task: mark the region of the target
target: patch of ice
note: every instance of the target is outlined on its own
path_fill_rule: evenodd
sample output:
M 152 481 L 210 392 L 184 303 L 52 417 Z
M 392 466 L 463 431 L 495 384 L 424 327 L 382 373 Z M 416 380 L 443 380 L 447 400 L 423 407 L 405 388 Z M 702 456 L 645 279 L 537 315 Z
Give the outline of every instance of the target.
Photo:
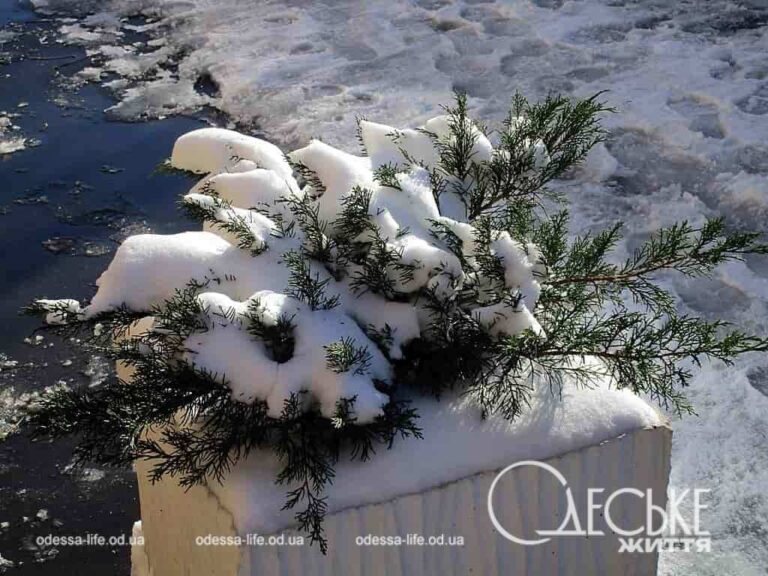
M 19 364 L 18 361 L 9 359 L 5 354 L 0 353 L 0 373 L 4 370 L 13 370 L 17 368 Z
M 76 43 L 89 44 L 98 42 L 102 40 L 104 36 L 102 33 L 91 30 L 76 22 L 75 24 L 62 26 L 58 31 L 71 43 Z
M 26 148 L 26 138 L 22 137 L 4 137 L 0 133 L 0 155 L 4 155 L 9 154 L 23 150 Z
M 3 112 L 0 115 L 0 158 L 1 156 L 24 150 L 28 147 L 37 143 L 36 141 L 25 137 L 20 133 L 21 128 L 13 123 L 12 118 L 18 117 L 18 114 L 10 114 Z M 27 104 L 22 102 L 16 108 L 24 108 Z
M 86 67 L 78 72 L 78 76 L 88 81 L 99 81 L 103 73 L 103 69 L 98 67 Z
M 33 399 L 33 395 L 29 393 L 25 393 L 17 394 L 13 387 L 3 387 L 0 391 L 0 442 L 17 431 L 23 419 L 25 409 Z
M 81 307 L 78 301 L 71 299 L 54 300 L 42 299 L 38 299 L 37 304 L 46 309 L 51 309 L 55 307 L 55 311 L 48 312 L 45 319 L 46 323 L 54 325 L 59 324 L 63 324 L 66 320 L 65 316 L 67 313 L 76 314 L 81 313 Z M 36 335 L 35 340 L 36 344 L 42 342 L 42 335 Z
M 89 359 L 87 367 L 83 372 L 84 375 L 88 377 L 90 381 L 89 386 L 93 388 L 99 386 L 114 372 L 112 363 L 100 356 L 94 356 Z
M 103 470 L 81 466 L 80 464 L 73 461 L 66 465 L 62 471 L 62 474 L 73 476 L 78 482 L 93 483 L 98 482 L 104 478 L 106 474 Z
M 14 568 L 15 564 L 15 563 L 5 558 L 1 555 L 0 556 L 0 569 L 2 569 L 4 573 L 6 569 L 10 569 Z

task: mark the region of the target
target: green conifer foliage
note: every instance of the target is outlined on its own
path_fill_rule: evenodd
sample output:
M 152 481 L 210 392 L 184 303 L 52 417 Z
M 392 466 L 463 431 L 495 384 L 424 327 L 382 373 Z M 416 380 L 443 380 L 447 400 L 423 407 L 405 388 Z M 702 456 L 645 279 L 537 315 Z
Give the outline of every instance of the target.
M 655 398 L 668 409 L 681 413 L 693 411 L 683 393 L 697 364 L 709 359 L 730 363 L 741 353 L 768 350 L 768 341 L 719 322 L 678 315 L 673 297 L 657 284 L 658 273 L 671 271 L 690 276 L 706 276 L 722 263 L 768 252 L 755 233 L 730 232 L 721 218 L 696 227 L 684 221 L 657 232 L 625 261 L 617 263 L 612 252 L 621 238 L 621 225 L 577 238 L 568 237 L 568 211 L 546 185 L 579 163 L 605 136 L 598 119 L 610 110 L 596 97 L 577 101 L 555 96 L 535 104 L 516 94 L 507 118 L 496 130 L 481 129 L 497 143 L 492 158 L 480 161 L 475 157 L 480 125 L 470 118 L 467 99 L 460 94 L 448 109 L 448 139 L 429 133 L 440 161 L 427 168 L 433 196 L 438 200 L 450 193 L 457 198 L 473 231 L 474 252 L 469 258 L 461 236 L 444 219 L 430 221 L 431 235 L 460 262 L 461 274 L 448 270 L 414 294 L 401 291 L 418 269 L 386 239 L 370 214 L 371 190 L 359 186 L 347 192 L 334 222 L 321 221 L 316 201 L 327 189 L 318 175 L 302 163 L 293 166 L 312 194 L 284 200 L 289 216 L 264 211 L 275 223 L 273 239 L 301 234 L 301 247 L 282 256 L 291 273 L 288 294 L 319 314 L 335 309 L 341 300 L 330 288 L 329 278 L 347 280 L 354 295 L 372 294 L 381 299 L 423 306 L 429 315 L 429 328 L 405 346 L 402 357 L 390 355 L 393 338 L 391 327 L 364 326 L 371 348 L 344 338 L 324 348 L 328 367 L 336 373 L 369 374 L 372 346 L 386 354 L 396 374 L 382 415 L 371 422 L 356 423 L 353 397 L 339 401 L 334 418 L 323 417 L 305 394 L 291 394 L 279 417 L 270 416 L 265 401 L 246 403 L 233 400 L 225 374 L 215 374 L 180 361 L 178 353 L 188 335 L 213 329 L 195 295 L 232 279 L 213 276 L 195 279 L 153 310 L 117 309 L 85 320 L 66 303 L 37 302 L 27 311 L 57 316 L 58 323 L 49 329 L 82 338 L 89 347 L 134 369 L 132 382 L 112 381 L 96 389 L 59 387 L 42 394 L 27 414 L 28 427 L 39 437 L 78 436 L 77 458 L 120 467 L 142 458 L 153 462 L 153 480 L 172 475 L 184 485 L 224 480 L 230 468 L 256 448 L 274 450 L 284 467 L 275 481 L 287 487 L 286 509 L 296 509 L 296 523 L 326 551 L 321 524 L 327 508 L 323 488 L 334 479 L 334 466 L 342 457 L 365 461 L 403 437 L 421 437 L 417 414 L 406 399 L 419 393 L 439 395 L 451 388 L 472 396 L 486 412 L 513 419 L 525 408 L 534 385 L 549 384 L 555 390 L 568 377 L 585 384 L 611 376 L 616 385 Z M 532 312 L 542 331 L 498 332 L 475 313 L 479 305 L 516 312 L 524 298 L 519 290 L 509 290 L 504 259 L 495 246 L 502 234 L 536 253 L 535 277 L 541 292 Z M 213 194 L 208 203 L 183 203 L 191 217 L 231 234 L 240 248 L 257 259 L 272 245 L 257 238 L 244 215 Z M 295 318 L 283 315 L 277 322 L 266 322 L 261 302 L 254 301 L 243 318 L 227 317 L 228 322 L 244 322 L 251 337 L 263 343 L 276 363 L 290 360 L 295 346 Z M 403 149 L 403 162 L 381 166 L 374 172 L 377 185 L 399 190 L 401 176 L 420 164 Z M 154 316 L 155 329 L 128 339 L 123 338 L 138 319 Z

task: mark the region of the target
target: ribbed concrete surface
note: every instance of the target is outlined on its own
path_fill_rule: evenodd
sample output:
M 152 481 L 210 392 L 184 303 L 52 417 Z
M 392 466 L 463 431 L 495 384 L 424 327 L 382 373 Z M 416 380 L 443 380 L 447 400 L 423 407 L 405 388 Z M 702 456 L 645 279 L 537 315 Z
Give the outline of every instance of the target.
M 487 511 L 488 490 L 498 471 L 489 471 L 417 494 L 406 495 L 378 504 L 345 510 L 326 517 L 325 527 L 329 541 L 329 554 L 323 558 L 316 546 L 261 546 L 257 547 L 197 546 L 194 539 L 199 535 L 235 536 L 232 516 L 206 487 L 197 487 L 186 493 L 170 479 L 153 485 L 145 480 L 148 464 L 137 462 L 146 553 L 152 576 L 286 576 L 357 575 L 406 576 L 495 575 L 652 576 L 656 574 L 657 554 L 619 553 L 619 543 L 598 513 L 596 528 L 605 531 L 607 536 L 561 536 L 539 546 L 524 546 L 508 541 L 494 529 Z M 653 489 L 655 505 L 665 506 L 670 464 L 671 431 L 667 426 L 638 431 L 546 461 L 562 473 L 572 491 L 582 525 L 586 528 L 586 488 L 604 488 L 604 493 L 595 499 L 601 503 L 612 491 L 622 488 Z M 537 467 L 524 467 L 507 472 L 497 486 L 493 506 L 502 527 L 519 537 L 535 538 L 532 528 L 555 529 L 565 516 L 566 504 L 564 490 L 548 472 Z M 464 546 L 357 546 L 355 538 L 364 534 L 405 537 L 409 534 L 463 536 Z M 630 494 L 617 499 L 611 507 L 612 518 L 624 529 L 645 525 L 645 503 Z M 288 530 L 286 537 L 297 534 Z

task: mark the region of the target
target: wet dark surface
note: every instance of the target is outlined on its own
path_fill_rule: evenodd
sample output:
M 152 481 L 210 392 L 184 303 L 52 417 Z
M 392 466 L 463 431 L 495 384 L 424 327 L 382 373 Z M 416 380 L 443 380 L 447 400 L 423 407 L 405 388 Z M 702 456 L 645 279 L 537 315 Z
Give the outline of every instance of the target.
M 151 174 L 159 162 L 168 157 L 176 137 L 201 125 L 198 119 L 174 118 L 141 124 L 109 122 L 102 111 L 113 103 L 101 89 L 87 85 L 73 91 L 70 78 L 84 65 L 82 48 L 57 44 L 51 35 L 52 25 L 10 0 L 0 0 L 0 31 L 13 31 L 16 35 L 0 44 L 0 113 L 11 113 L 22 134 L 37 144 L 31 148 L 0 157 L 0 383 L 0 400 L 62 381 L 83 385 L 103 379 L 109 366 L 91 358 L 73 344 L 47 335 L 38 343 L 26 339 L 40 323 L 36 319 L 19 316 L 18 310 L 34 296 L 88 298 L 94 293 L 93 284 L 123 237 L 138 232 L 175 232 L 189 226 L 176 211 L 176 198 L 190 186 L 183 177 Z M 126 545 L 52 546 L 35 542 L 38 536 L 128 536 L 139 513 L 134 474 L 129 470 L 69 469 L 71 443 L 34 443 L 21 434 L 0 442 L 0 557 L 0 573 L 25 575 L 130 574 L 130 547 Z

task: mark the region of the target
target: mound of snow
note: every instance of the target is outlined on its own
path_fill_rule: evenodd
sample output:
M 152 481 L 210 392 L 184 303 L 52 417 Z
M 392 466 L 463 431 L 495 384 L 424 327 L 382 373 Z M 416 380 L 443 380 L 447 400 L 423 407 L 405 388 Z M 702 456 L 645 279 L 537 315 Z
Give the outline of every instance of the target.
M 414 338 L 428 337 L 429 313 L 420 299 L 425 289 L 448 302 L 470 277 L 485 286 L 480 267 L 475 267 L 475 233 L 455 192 L 435 195 L 427 166 L 415 165 L 396 174 L 391 186 L 380 184 L 373 171 L 397 150 L 383 144 L 385 136 L 397 145 L 410 139 L 410 152 L 424 162 L 435 162 L 441 146 L 454 137 L 445 115 L 428 121 L 421 129 L 400 131 L 371 122 L 361 124 L 362 139 L 371 143 L 373 157 L 354 156 L 317 140 L 289 155 L 291 160 L 314 177 L 300 189 L 287 158 L 273 144 L 226 129 L 203 128 L 181 136 L 173 146 L 172 166 L 203 175 L 183 201 L 186 205 L 205 214 L 204 230 L 170 235 L 143 234 L 130 237 L 120 246 L 108 268 L 97 281 L 98 291 L 83 310 L 75 301 L 44 301 L 39 304 L 91 318 L 124 307 L 149 314 L 194 281 L 201 293 L 197 296 L 202 328 L 185 339 L 182 360 L 230 386 L 233 399 L 243 402 L 266 401 L 270 415 L 278 418 L 288 398 L 306 390 L 325 416 L 332 419 L 342 399 L 354 399 L 354 414 L 359 422 L 368 422 L 380 414 L 390 398 L 378 389 L 392 380 L 390 360 L 402 357 L 402 347 Z M 305 273 L 323 283 L 327 306 L 309 305 L 292 297 L 297 286 L 291 262 L 314 239 L 302 220 L 317 218 L 326 241 L 341 233 L 341 218 L 350 199 L 364 189 L 368 195 L 366 218 L 370 224 L 351 242 L 385 251 L 398 264 L 381 269 L 400 299 L 369 291 L 368 284 L 359 284 L 366 265 L 351 258 L 325 262 L 304 256 Z M 495 338 L 530 331 L 543 335 L 533 313 L 541 289 L 534 276 L 537 267 L 538 249 L 515 241 L 505 232 L 495 232 L 490 251 L 499 258 L 510 299 L 477 302 L 470 315 Z M 280 319 L 289 323 L 294 345 L 291 358 L 274 358 L 251 327 L 275 327 Z M 328 355 L 336 342 L 359 352 L 359 365 L 333 366 Z M 474 162 L 490 160 L 495 153 L 491 144 L 475 127 Z M 463 242 L 460 255 L 435 231 L 436 222 L 453 232 Z M 48 314 L 51 323 L 64 320 L 54 311 Z M 443 197 L 454 194 L 447 207 Z M 296 202 L 306 207 L 296 212 Z
M 638 429 L 661 425 L 665 422 L 654 409 L 629 391 L 611 389 L 606 382 L 589 389 L 567 381 L 560 395 L 552 394 L 548 386 L 538 386 L 529 406 L 514 422 L 495 416 L 483 419 L 479 409 L 463 398 L 447 397 L 436 403 L 433 398 L 415 398 L 414 406 L 420 414 L 419 425 L 423 431 L 423 439 L 401 439 L 390 449 L 377 452 L 376 457 L 362 464 L 343 460 L 337 464 L 334 482 L 326 488 L 328 514 L 350 507 L 385 501 L 398 496 L 415 493 L 485 471 L 501 468 L 512 462 L 529 459 L 542 460 L 598 443 Z M 232 511 L 236 528 L 241 534 L 255 533 L 266 534 L 281 530 L 296 523 L 291 512 L 278 509 L 286 488 L 273 483 L 281 465 L 272 452 L 258 450 L 236 466 L 223 484 L 213 483 L 211 487 L 225 508 Z

